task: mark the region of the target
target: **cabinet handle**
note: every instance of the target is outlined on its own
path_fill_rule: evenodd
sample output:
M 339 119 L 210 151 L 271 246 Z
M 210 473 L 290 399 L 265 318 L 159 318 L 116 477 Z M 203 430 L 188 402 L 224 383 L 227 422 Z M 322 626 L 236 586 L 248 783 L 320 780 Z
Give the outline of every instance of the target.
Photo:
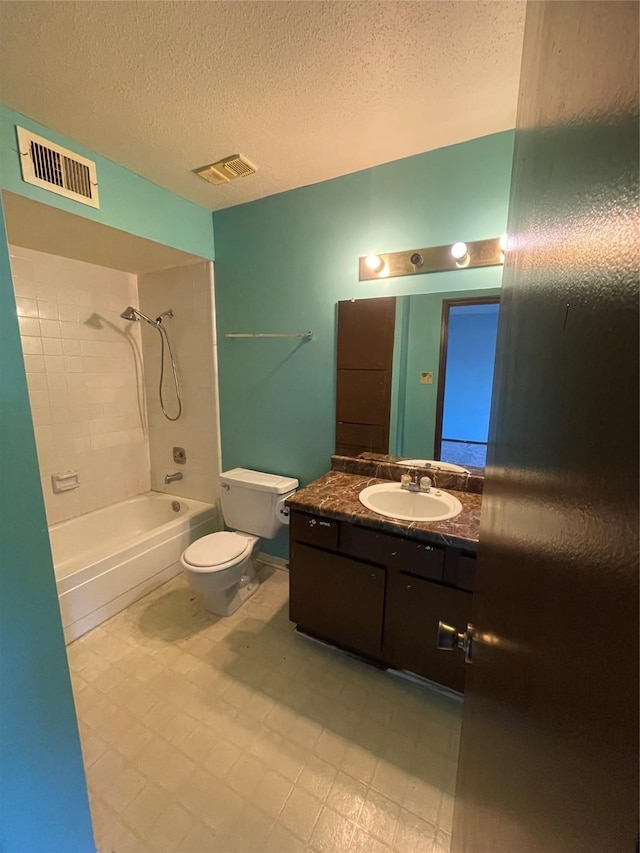
M 376 578 L 376 573 L 371 573 L 371 578 L 374 579 Z
M 409 590 L 413 589 L 412 588 L 411 584 L 407 584 L 407 585 L 406 589 Z

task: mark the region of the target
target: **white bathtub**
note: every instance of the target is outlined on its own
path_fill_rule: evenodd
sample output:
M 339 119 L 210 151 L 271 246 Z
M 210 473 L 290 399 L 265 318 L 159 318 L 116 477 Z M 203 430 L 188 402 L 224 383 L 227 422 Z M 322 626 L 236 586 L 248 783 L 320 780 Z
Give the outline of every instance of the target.
M 154 492 L 148 492 L 125 501 L 54 525 L 49 530 L 60 606 L 66 642 L 71 642 L 180 572 L 180 554 L 192 541 L 219 528 L 216 509 L 213 505 Z M 171 504 L 180 506 L 176 511 Z

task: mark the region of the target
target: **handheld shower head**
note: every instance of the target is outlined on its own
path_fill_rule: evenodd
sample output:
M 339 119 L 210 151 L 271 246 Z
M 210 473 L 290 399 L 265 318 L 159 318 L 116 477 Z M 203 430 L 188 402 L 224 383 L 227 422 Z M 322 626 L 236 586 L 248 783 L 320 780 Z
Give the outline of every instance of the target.
M 138 319 L 136 315 L 136 311 L 132 306 L 128 306 L 124 311 L 120 313 L 120 317 L 130 321 L 134 321 Z
M 172 422 L 180 418 L 182 411 L 182 402 L 175 360 L 168 332 L 162 322 L 164 317 L 174 317 L 172 308 L 162 313 L 154 321 L 142 312 L 132 306 L 127 306 L 119 316 L 123 319 L 134 322 L 142 319 L 156 329 L 160 336 L 161 343 L 159 389 L 159 398 L 162 411 L 165 417 Z M 175 417 L 168 414 L 165 408 L 163 396 L 164 364 L 165 341 L 168 349 L 174 381 L 178 407 L 178 411 Z
M 130 321 L 144 320 L 152 326 L 157 327 L 158 323 L 150 318 L 142 312 L 132 306 L 128 306 L 120 315 L 121 318 Z

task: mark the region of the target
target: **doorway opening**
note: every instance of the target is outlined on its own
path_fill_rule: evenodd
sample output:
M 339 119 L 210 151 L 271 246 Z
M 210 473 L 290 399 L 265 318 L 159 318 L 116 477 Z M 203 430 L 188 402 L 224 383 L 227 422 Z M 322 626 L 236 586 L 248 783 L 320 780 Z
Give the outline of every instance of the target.
M 499 303 L 499 297 L 443 300 L 439 379 L 436 420 L 434 458 L 461 465 L 484 467 L 486 462 L 489 422 L 496 344 Z

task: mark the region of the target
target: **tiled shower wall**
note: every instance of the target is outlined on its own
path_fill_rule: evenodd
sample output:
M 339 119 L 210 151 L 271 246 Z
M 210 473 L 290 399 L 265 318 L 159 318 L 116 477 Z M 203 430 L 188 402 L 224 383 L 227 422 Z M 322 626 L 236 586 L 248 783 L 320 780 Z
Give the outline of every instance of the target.
M 213 291 L 212 266 L 208 261 L 187 266 L 140 275 L 138 283 L 141 310 L 153 318 L 171 308 L 175 316 L 164 320 L 172 342 L 182 391 L 183 409 L 181 418 L 175 422 L 168 421 L 161 412 L 158 393 L 160 354 L 160 334 L 147 324 L 141 324 L 148 412 L 151 467 L 151 487 L 156 490 L 219 505 L 218 471 L 219 467 L 216 359 L 214 353 L 216 344 L 213 317 Z M 168 353 L 165 353 L 164 394 L 166 411 L 173 416 L 178 411 Z M 178 465 L 173 461 L 172 450 L 174 446 L 184 447 L 187 455 L 186 465 Z M 183 472 L 183 480 L 164 485 L 164 475 L 175 471 Z
M 137 305 L 136 275 L 26 249 L 10 247 L 12 272 L 48 523 L 53 524 L 149 490 L 149 448 L 146 432 L 142 354 L 139 325 L 123 321 L 118 315 L 129 304 Z M 79 472 L 80 488 L 54 495 L 50 475 L 72 469 Z

